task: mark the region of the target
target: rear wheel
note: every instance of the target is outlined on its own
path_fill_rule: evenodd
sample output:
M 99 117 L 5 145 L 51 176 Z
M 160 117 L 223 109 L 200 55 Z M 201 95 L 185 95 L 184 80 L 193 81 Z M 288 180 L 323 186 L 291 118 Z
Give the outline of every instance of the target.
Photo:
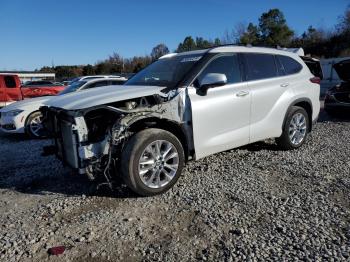
M 171 188 L 177 181 L 181 173 L 184 163 L 184 150 L 179 140 L 172 133 L 159 129 L 151 128 L 142 131 L 134 135 L 128 142 L 122 154 L 121 165 L 122 177 L 126 184 L 136 193 L 143 196 L 149 196 L 165 192 Z
M 29 115 L 26 121 L 25 128 L 26 133 L 31 137 L 34 138 L 43 138 L 47 136 L 47 135 L 43 126 L 42 121 L 43 116 L 42 116 L 41 112 L 33 112 L 33 113 Z
M 307 113 L 303 107 L 293 106 L 289 111 L 286 117 L 286 120 L 283 127 L 283 132 L 281 136 L 277 139 L 277 143 L 282 149 L 287 150 L 295 149 L 301 147 L 305 142 L 307 137 L 309 126 L 309 118 Z

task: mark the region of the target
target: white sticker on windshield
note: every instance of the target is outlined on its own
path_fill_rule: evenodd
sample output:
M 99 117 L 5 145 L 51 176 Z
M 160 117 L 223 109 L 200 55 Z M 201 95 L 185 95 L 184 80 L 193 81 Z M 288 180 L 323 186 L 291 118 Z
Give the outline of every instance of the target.
M 195 57 L 188 57 L 184 58 L 180 61 L 181 63 L 188 62 L 195 62 L 201 59 L 202 57 L 203 56 L 199 56 Z

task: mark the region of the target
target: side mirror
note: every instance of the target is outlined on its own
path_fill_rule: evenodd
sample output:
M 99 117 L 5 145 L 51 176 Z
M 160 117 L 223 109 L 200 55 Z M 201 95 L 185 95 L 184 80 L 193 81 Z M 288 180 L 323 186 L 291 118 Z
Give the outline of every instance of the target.
M 199 83 L 199 89 L 202 95 L 206 95 L 208 89 L 217 86 L 221 86 L 227 84 L 227 78 L 225 74 L 215 73 L 209 73 L 204 76 L 204 77 Z

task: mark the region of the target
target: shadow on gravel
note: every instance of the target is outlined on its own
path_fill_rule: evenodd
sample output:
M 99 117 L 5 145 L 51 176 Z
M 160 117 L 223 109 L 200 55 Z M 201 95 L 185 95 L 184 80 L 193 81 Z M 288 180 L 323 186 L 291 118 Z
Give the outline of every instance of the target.
M 137 196 L 123 184 L 119 181 L 115 182 L 112 189 L 106 184 L 98 184 L 98 183 L 89 181 L 86 177 L 82 175 L 72 174 L 68 174 L 61 177 L 57 176 L 53 178 L 50 176 L 46 176 L 37 178 L 33 178 L 32 180 L 23 182 L 17 181 L 11 185 L 3 185 L 0 183 L 0 188 L 10 188 L 22 193 L 27 194 L 47 195 L 54 194 L 61 194 L 69 196 L 82 196 L 80 195 L 93 196 L 107 197 L 118 198 L 135 198 L 139 196 Z
M 112 190 L 107 184 L 89 181 L 84 175 L 75 174 L 68 170 L 67 172 L 62 172 L 58 174 L 54 170 L 48 171 L 44 171 L 40 174 L 26 175 L 31 171 L 29 169 L 17 175 L 15 171 L 6 171 L 0 168 L 0 188 L 19 192 L 24 194 L 39 195 L 45 195 L 58 194 L 75 197 L 84 195 L 89 196 L 93 196 L 117 198 L 135 198 L 140 197 L 130 190 L 120 181 L 114 181 Z
M 35 194 L 42 195 L 54 193 L 57 194 L 61 194 L 69 196 L 82 196 L 80 195 L 93 196 L 107 197 L 118 198 L 134 198 L 139 197 L 126 187 L 122 182 L 118 180 L 113 183 L 113 188 L 111 189 L 108 184 L 100 182 L 101 183 L 89 181 L 84 175 L 80 175 L 71 173 L 61 176 L 56 176 L 55 178 L 47 177 L 35 178 L 30 181 L 26 183 L 16 183 L 10 188 L 15 188 L 19 192 L 27 194 Z M 2 187 L 1 183 L 0 187 Z
M 251 152 L 257 152 L 262 150 L 275 151 L 281 151 L 281 150 L 274 142 L 274 144 L 263 142 L 265 141 L 260 141 L 242 147 L 239 149 L 245 149 Z

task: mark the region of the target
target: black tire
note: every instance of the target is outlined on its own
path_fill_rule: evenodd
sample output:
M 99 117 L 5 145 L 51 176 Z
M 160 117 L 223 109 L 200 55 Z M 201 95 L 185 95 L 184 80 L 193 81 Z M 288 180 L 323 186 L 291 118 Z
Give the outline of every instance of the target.
M 31 138 L 43 138 L 47 137 L 47 132 L 43 129 L 40 131 L 36 133 L 32 131 L 31 124 L 33 120 L 39 117 L 40 119 L 42 116 L 41 112 L 37 111 L 32 113 L 27 117 L 25 124 L 25 133 Z
M 307 113 L 304 108 L 296 106 L 293 106 L 288 112 L 286 116 L 282 130 L 282 134 L 278 139 L 277 137 L 276 141 L 279 147 L 283 150 L 291 150 L 296 149 L 302 146 L 305 142 L 306 141 L 309 130 L 309 124 L 310 122 L 309 117 Z M 289 130 L 293 117 L 297 114 L 301 114 L 305 117 L 306 127 L 305 134 L 302 140 L 298 143 L 297 144 L 293 143 L 291 138 L 290 137 Z
M 164 130 L 154 128 L 150 128 L 136 133 L 127 143 L 122 153 L 121 162 L 121 170 L 122 178 L 129 188 L 137 194 L 143 196 L 150 196 L 166 192 L 168 190 L 176 183 L 181 173 L 185 161 L 184 152 L 182 145 L 178 138 L 169 132 Z M 170 143 L 175 147 L 178 155 L 178 165 L 176 173 L 170 181 L 165 185 L 159 188 L 153 188 L 146 185 L 142 180 L 139 174 L 139 161 L 146 148 L 152 143 L 161 140 Z

